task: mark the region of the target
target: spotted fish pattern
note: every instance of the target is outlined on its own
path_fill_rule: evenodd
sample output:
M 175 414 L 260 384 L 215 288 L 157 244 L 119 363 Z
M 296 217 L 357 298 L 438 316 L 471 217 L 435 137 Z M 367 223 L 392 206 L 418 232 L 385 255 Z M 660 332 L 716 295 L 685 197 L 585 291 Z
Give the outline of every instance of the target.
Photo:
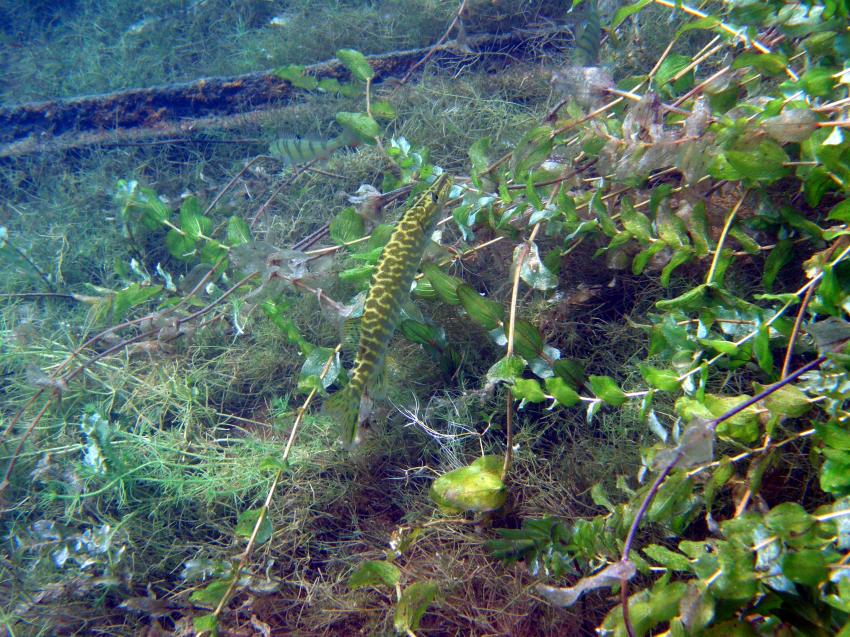
M 401 312 L 401 307 L 409 292 L 432 228 L 443 205 L 447 200 L 452 184 L 448 175 L 443 174 L 426 190 L 404 214 L 383 250 L 375 271 L 360 323 L 360 338 L 357 354 L 348 385 L 325 402 L 324 412 L 340 424 L 344 444 L 349 448 L 358 442 L 357 432 L 360 421 L 361 404 L 367 396 L 369 383 L 381 370 L 386 349 L 393 334 Z

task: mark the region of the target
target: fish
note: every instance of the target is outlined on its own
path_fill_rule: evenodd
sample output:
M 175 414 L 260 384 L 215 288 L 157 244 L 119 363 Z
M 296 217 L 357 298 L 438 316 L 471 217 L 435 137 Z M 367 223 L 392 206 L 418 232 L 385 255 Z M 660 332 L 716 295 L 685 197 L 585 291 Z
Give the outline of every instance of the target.
M 346 133 L 332 139 L 325 141 L 297 138 L 283 138 L 273 141 L 269 148 L 271 155 L 293 165 L 303 164 L 319 159 L 326 159 L 332 155 L 341 148 L 354 144 L 352 138 Z
M 584 25 L 576 40 L 577 62 L 579 66 L 588 67 L 593 67 L 598 65 L 601 36 L 601 30 L 599 13 L 596 0 L 590 0 Z
M 350 449 L 359 442 L 358 429 L 370 406 L 369 389 L 381 375 L 386 351 L 399 319 L 403 305 L 430 237 L 430 233 L 443 206 L 447 201 L 452 185 L 451 177 L 444 173 L 437 178 L 416 200 L 401 218 L 383 250 L 374 273 L 360 322 L 360 335 L 357 353 L 348 384 L 324 402 L 323 412 L 339 424 L 344 446 Z

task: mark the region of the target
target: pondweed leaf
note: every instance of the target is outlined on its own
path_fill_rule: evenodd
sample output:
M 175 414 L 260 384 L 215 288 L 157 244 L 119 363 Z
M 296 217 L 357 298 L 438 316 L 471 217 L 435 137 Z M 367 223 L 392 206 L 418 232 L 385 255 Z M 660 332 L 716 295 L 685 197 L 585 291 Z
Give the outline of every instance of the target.
M 471 319 L 482 327 L 487 330 L 492 330 L 502 325 L 504 320 L 504 309 L 502 305 L 490 299 L 484 298 L 470 286 L 462 282 L 456 289 L 458 298 Z

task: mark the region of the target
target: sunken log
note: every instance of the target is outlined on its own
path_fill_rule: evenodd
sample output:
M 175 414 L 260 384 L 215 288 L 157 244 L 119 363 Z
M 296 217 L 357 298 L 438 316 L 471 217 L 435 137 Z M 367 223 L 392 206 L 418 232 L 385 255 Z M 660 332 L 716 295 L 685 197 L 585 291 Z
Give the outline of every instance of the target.
M 205 78 L 192 82 L 74 98 L 0 107 L 0 157 L 9 157 L 103 143 L 115 143 L 188 134 L 203 128 L 232 128 L 250 121 L 252 115 L 286 107 L 302 90 L 281 79 L 272 70 L 242 76 Z M 457 70 L 469 66 L 480 66 L 497 71 L 519 60 L 526 62 L 563 53 L 572 39 L 568 31 L 560 29 L 518 30 L 505 33 L 481 35 L 468 39 L 461 47 L 455 41 L 433 48 L 396 51 L 368 58 L 376 73 L 374 83 L 401 80 L 428 56 L 428 64 L 441 68 Z M 333 78 L 343 81 L 350 79 L 347 69 L 337 60 L 306 66 L 306 72 L 318 79 Z

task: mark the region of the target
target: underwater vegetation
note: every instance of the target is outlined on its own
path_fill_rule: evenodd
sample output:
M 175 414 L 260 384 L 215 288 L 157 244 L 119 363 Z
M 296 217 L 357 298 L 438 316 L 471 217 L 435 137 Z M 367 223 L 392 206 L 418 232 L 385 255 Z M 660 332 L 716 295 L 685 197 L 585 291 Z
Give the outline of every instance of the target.
M 278 29 L 293 36 L 269 57 L 204 61 L 221 72 L 269 67 L 299 92 L 291 104 L 245 115 L 241 128 L 6 158 L 1 165 L 0 505 L 2 509 L 0 624 L 9 635 L 225 635 L 850 635 L 850 229 L 850 4 L 845 0 L 534 2 L 315 3 L 219 2 L 152 3 L 138 16 L 120 2 L 102 10 L 78 0 L 51 24 L 46 3 L 33 3 L 19 23 L 3 13 L 4 46 L 14 50 L 25 27 L 68 36 L 86 20 L 120 13 L 123 43 L 169 36 L 196 53 L 220 33 L 225 53 Z M 370 54 L 425 42 L 462 52 L 450 64 L 426 54 L 399 77 L 379 83 Z M 25 98 L 44 93 L 58 69 L 14 62 L 11 76 Z M 536 42 L 531 48 L 476 52 L 470 34 L 509 31 Z M 90 71 L 81 91 L 145 82 L 136 68 L 106 78 Z M 302 65 L 333 54 L 345 70 L 341 77 L 317 79 Z M 156 81 L 189 77 L 177 51 L 172 71 Z

